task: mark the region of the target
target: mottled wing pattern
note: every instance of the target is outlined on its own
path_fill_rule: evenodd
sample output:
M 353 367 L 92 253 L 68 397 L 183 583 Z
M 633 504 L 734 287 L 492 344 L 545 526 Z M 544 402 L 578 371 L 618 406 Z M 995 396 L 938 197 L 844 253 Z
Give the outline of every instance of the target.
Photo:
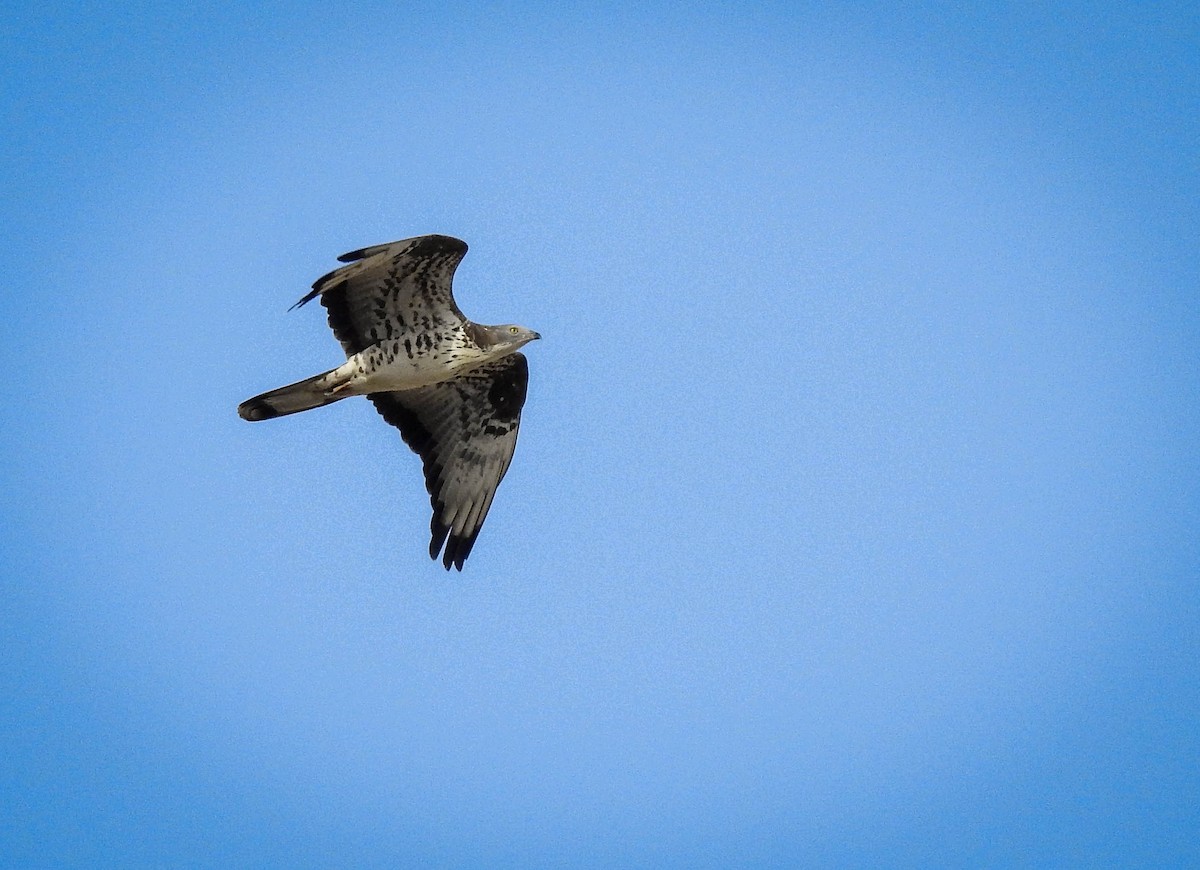
M 415 390 L 370 394 L 370 399 L 387 422 L 399 428 L 404 442 L 422 458 L 432 509 L 430 556 L 436 559 L 444 544 L 443 565 L 461 570 L 485 519 L 498 486 L 507 471 L 515 449 L 521 411 L 526 397 L 529 369 L 524 354 L 516 353 L 479 367 L 448 381 Z
M 412 338 L 459 326 L 465 320 L 452 297 L 452 280 L 455 269 L 467 251 L 467 244 L 449 236 L 429 235 L 361 249 L 338 257 L 339 261 L 350 263 L 316 280 L 312 291 L 292 307 L 300 307 L 319 295 L 328 313 L 329 325 L 349 357 L 382 340 Z

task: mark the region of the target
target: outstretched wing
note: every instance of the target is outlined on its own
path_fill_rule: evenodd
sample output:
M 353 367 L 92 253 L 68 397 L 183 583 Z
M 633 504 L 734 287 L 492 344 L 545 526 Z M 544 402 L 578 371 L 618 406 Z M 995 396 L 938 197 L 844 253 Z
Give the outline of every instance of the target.
M 529 367 L 523 354 L 515 353 L 441 383 L 414 390 L 375 393 L 368 396 L 387 422 L 399 428 L 404 442 L 421 457 L 432 507 L 430 556 L 436 559 L 444 544 L 443 564 L 448 571 L 452 565 L 460 571 L 476 540 L 498 486 L 507 471 L 515 449 L 521 411 L 526 397 Z
M 428 235 L 365 248 L 342 255 L 338 260 L 349 264 L 327 274 L 313 283 L 313 290 L 292 307 L 300 307 L 319 295 L 328 313 L 329 325 L 349 357 L 382 340 L 411 335 L 418 330 L 426 333 L 460 325 L 465 319 L 452 298 L 452 280 L 455 269 L 467 251 L 466 242 L 444 235 Z

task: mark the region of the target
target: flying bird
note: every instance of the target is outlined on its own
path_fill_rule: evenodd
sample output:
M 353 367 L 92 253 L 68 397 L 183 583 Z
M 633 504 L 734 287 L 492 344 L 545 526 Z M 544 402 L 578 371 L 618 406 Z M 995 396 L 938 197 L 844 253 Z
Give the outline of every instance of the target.
M 428 235 L 355 250 L 337 258 L 347 264 L 318 279 L 294 309 L 319 296 L 328 313 L 328 323 L 347 355 L 347 362 L 323 373 L 248 399 L 237 408 L 241 418 L 251 421 L 265 420 L 319 407 L 353 396 L 365 395 L 388 423 L 398 428 L 404 442 L 421 457 L 432 508 L 430 556 L 461 571 L 513 456 L 528 383 L 528 363 L 520 348 L 541 335 L 518 325 L 483 326 L 465 318 L 452 296 L 452 275 L 468 249 L 463 241 L 443 235 Z

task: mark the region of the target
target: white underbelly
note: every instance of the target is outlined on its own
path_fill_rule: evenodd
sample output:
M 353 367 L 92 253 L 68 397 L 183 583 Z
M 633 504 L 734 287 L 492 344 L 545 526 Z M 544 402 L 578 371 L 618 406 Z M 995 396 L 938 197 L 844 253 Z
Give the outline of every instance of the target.
M 350 375 L 349 388 L 355 393 L 364 394 L 368 393 L 415 389 L 444 381 L 458 373 L 484 363 L 488 359 L 476 349 L 473 354 L 467 348 L 431 349 L 421 352 L 411 346 L 406 347 L 404 342 L 392 341 L 373 346 L 349 358 L 340 370 Z

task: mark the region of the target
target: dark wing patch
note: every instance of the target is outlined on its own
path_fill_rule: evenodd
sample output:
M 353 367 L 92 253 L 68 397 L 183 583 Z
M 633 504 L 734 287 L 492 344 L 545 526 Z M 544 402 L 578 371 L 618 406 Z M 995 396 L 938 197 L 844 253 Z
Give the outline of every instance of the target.
M 468 249 L 466 243 L 448 236 L 430 235 L 365 248 L 342 255 L 337 259 L 348 264 L 323 276 L 313 284 L 313 290 L 292 307 L 299 307 L 319 296 L 328 313 L 329 325 L 349 357 L 380 341 L 457 326 L 466 321 L 451 295 L 453 274 Z
M 444 546 L 442 563 L 448 571 L 452 565 L 460 571 L 476 540 L 498 486 L 507 471 L 515 449 L 521 412 L 527 394 L 528 366 L 524 354 L 516 353 L 445 382 L 414 390 L 372 394 L 368 396 L 387 422 L 399 428 L 403 441 L 421 457 L 432 508 L 430 556 L 435 559 Z

